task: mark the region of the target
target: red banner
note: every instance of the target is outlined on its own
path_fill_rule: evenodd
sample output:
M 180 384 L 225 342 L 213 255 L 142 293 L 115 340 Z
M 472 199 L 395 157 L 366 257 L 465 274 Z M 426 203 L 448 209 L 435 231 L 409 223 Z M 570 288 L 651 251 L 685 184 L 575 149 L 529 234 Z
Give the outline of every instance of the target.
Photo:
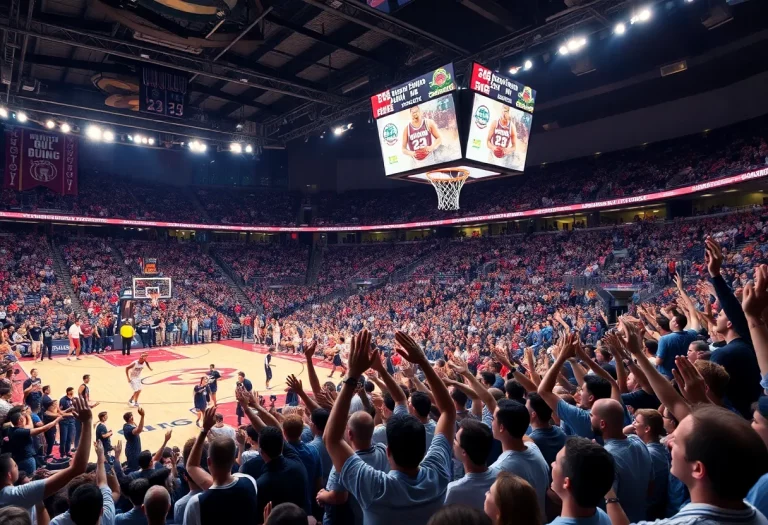
M 501 221 L 562 213 L 581 212 L 606 208 L 612 208 L 662 200 L 685 195 L 691 195 L 709 190 L 738 184 L 752 180 L 768 177 L 768 167 L 749 172 L 684 187 L 647 194 L 601 201 L 514 212 L 506 212 L 449 219 L 377 225 L 307 227 L 308 226 L 245 226 L 222 224 L 206 224 L 139 220 L 77 216 L 73 215 L 0 211 L 0 219 L 28 221 L 46 221 L 69 224 L 112 225 L 138 227 L 152 227 L 193 230 L 208 230 L 234 232 L 328 232 L 377 231 L 459 225 L 469 223 Z
M 76 195 L 78 170 L 77 151 L 77 138 L 66 134 L 22 128 L 11 128 L 6 131 L 5 139 L 6 149 L 5 182 L 3 186 L 19 191 L 27 190 L 39 186 L 43 186 L 61 195 Z

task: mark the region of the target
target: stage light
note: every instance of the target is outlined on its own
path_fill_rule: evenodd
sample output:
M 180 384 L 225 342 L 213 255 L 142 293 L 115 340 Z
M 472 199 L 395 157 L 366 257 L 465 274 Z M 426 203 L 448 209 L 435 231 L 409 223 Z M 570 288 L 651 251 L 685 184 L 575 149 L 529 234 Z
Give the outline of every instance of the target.
M 67 123 L 66 122 L 61 124 L 60 129 L 63 133 L 69 133 L 71 130 L 71 126 Z
M 52 120 L 48 119 L 45 124 L 46 128 L 50 129 L 54 129 L 56 125 L 56 123 Z
M 148 144 L 150 145 L 154 145 L 155 141 L 155 139 L 151 137 L 148 140 Z
M 558 49 L 559 54 L 564 55 L 564 56 L 569 54 L 569 51 L 567 46 L 566 45 L 562 45 L 561 47 L 560 45 L 559 51 Z
M 190 150 L 197 153 L 202 153 L 206 151 L 208 147 L 204 144 L 196 140 L 192 140 L 188 145 Z
M 8 119 L 8 111 L 6 108 L 2 107 L 0 107 L 0 118 L 6 119 L 7 117 Z
M 90 139 L 96 141 L 100 141 L 102 137 L 102 130 L 97 126 L 93 125 L 89 125 L 86 131 L 86 136 Z
M 620 22 L 615 25 L 614 30 L 614 34 L 619 35 L 621 35 L 625 34 L 626 30 L 626 26 L 624 23 Z
M 652 14 L 650 7 L 645 7 L 640 10 L 635 16 L 634 14 L 630 20 L 631 24 L 647 22 L 651 18 Z
M 141 143 L 145 145 L 149 144 L 148 143 L 148 139 L 146 137 L 142 137 L 141 139 Z
M 250 154 L 251 153 L 253 152 L 253 148 L 252 145 L 248 144 L 245 148 L 245 152 Z
M 133 136 L 131 135 L 127 135 L 127 138 L 129 142 L 133 142 Z
M 230 144 L 230 151 L 233 153 L 238 154 L 242 153 L 243 148 L 241 144 L 239 143 L 234 143 L 234 142 Z
M 334 129 L 333 131 L 336 136 L 339 136 L 344 133 L 344 129 L 340 126 L 335 128 Z
M 102 139 L 106 142 L 113 142 L 115 137 L 113 132 L 110 130 L 104 130 L 102 134 Z
M 199 151 L 202 153 L 203 153 L 207 150 L 207 146 L 205 144 L 201 143 L 200 143 L 199 147 Z
M 526 70 L 528 70 L 532 68 L 533 66 L 533 62 L 530 60 L 526 60 L 524 63 L 523 69 Z
M 509 71 L 510 74 L 515 75 L 520 71 L 521 67 L 517 66 L 515 67 L 511 67 Z
M 16 118 L 19 122 L 23 123 L 27 122 L 28 118 L 25 112 L 17 112 L 16 114 Z
M 587 43 L 586 37 L 580 37 L 578 38 L 573 38 L 569 40 L 566 44 L 569 52 L 575 52 L 583 48 Z

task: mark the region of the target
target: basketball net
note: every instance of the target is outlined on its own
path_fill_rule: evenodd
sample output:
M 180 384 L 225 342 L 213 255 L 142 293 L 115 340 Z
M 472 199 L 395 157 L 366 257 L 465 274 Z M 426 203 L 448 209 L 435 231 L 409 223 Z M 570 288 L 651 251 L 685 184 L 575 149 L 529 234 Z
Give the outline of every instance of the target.
M 459 210 L 459 199 L 461 190 L 469 176 L 469 170 L 461 168 L 446 168 L 431 171 L 426 173 L 426 176 L 436 191 L 438 198 L 438 210 Z
M 149 294 L 151 305 L 151 306 L 156 307 L 158 306 L 159 302 L 159 293 L 157 292 L 152 292 Z

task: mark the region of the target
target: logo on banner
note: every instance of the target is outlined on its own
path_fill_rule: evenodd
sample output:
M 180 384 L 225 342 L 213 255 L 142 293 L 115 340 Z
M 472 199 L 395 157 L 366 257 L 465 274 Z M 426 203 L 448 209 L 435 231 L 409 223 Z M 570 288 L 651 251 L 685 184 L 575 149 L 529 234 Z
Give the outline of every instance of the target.
M 195 385 L 199 383 L 202 376 L 208 374 L 210 368 L 190 368 L 186 369 L 180 369 L 163 372 L 142 378 L 142 384 L 147 385 L 165 383 L 176 386 L 189 385 Z M 219 368 L 218 370 L 221 375 L 219 381 L 221 381 L 235 377 L 237 369 L 231 368 Z
M 453 80 L 450 73 L 447 69 L 441 67 L 434 71 L 432 81 L 429 83 L 430 91 L 429 97 L 431 98 L 453 88 Z
M 49 182 L 55 179 L 58 175 L 56 167 L 53 163 L 43 160 L 45 161 L 32 161 L 30 168 L 30 174 L 33 179 L 39 182 Z
M 480 129 L 484 129 L 488 124 L 490 120 L 490 111 L 485 105 L 481 105 L 477 107 L 475 112 L 474 119 L 476 126 Z
M 534 100 L 533 93 L 531 88 L 526 86 L 523 90 L 518 92 L 518 99 L 516 103 L 516 106 L 527 111 L 533 111 L 534 104 Z
M 392 146 L 396 144 L 398 140 L 398 130 L 396 124 L 390 123 L 383 127 L 382 133 L 382 137 L 387 145 Z

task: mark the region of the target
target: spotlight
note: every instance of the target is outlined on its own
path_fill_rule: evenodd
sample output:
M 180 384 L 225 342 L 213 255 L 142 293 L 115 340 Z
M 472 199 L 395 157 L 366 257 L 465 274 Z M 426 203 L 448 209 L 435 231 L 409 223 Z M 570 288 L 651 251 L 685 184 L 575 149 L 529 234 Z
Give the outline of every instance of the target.
M 71 130 L 71 126 L 67 123 L 66 122 L 61 124 L 60 129 L 63 133 L 69 133 Z
M 514 67 L 511 67 L 509 71 L 510 74 L 515 75 L 519 72 L 521 68 L 518 66 Z
M 586 45 L 587 41 L 585 37 L 581 37 L 577 38 L 573 38 L 568 41 L 566 45 L 569 51 L 572 52 L 578 51 Z
M 19 122 L 23 123 L 27 122 L 28 118 L 25 112 L 17 112 L 16 114 L 16 118 Z
M 155 143 L 155 139 L 151 137 L 148 140 L 148 144 L 150 145 L 154 145 Z
M 201 153 L 206 151 L 208 147 L 204 144 L 196 140 L 192 140 L 188 145 L 190 150 L 197 153 Z
M 233 153 L 238 154 L 242 153 L 243 149 L 241 144 L 239 143 L 234 142 L 230 144 L 230 151 Z
M 7 117 L 8 119 L 8 111 L 6 108 L 2 107 L 0 107 L 0 118 L 6 119 Z
M 569 54 L 569 51 L 567 46 L 563 45 L 561 47 L 560 45 L 559 51 L 558 49 L 559 54 L 564 55 L 564 56 Z
M 646 22 L 651 19 L 652 14 L 651 9 L 647 7 L 642 9 L 635 15 L 630 19 L 630 24 L 634 24 L 637 22 Z
M 621 35 L 625 34 L 626 30 L 626 26 L 624 23 L 620 22 L 615 25 L 614 30 L 614 34 L 619 35 Z
M 145 144 L 144 145 L 148 144 L 148 139 L 146 137 L 142 137 L 141 140 L 141 144 Z
M 526 70 L 528 70 L 532 68 L 533 66 L 533 62 L 530 60 L 526 60 L 524 63 L 523 69 Z
M 106 142 L 113 142 L 114 140 L 114 133 L 110 130 L 104 130 L 102 134 L 102 139 Z
M 133 136 L 131 135 L 127 135 L 127 139 L 129 142 L 133 142 Z
M 245 148 L 245 152 L 249 154 L 253 152 L 253 148 L 252 145 L 248 144 Z
M 86 131 L 86 135 L 90 140 L 98 141 L 102 139 L 102 130 L 97 126 L 93 125 L 89 125 Z
M 48 119 L 45 124 L 46 128 L 50 129 L 54 129 L 56 125 L 56 123 L 52 120 Z
M 201 143 L 199 145 L 199 150 L 202 154 L 203 153 L 207 150 L 207 146 L 205 144 Z
M 344 133 L 344 128 L 340 126 L 335 128 L 334 129 L 333 131 L 334 135 L 339 136 Z

